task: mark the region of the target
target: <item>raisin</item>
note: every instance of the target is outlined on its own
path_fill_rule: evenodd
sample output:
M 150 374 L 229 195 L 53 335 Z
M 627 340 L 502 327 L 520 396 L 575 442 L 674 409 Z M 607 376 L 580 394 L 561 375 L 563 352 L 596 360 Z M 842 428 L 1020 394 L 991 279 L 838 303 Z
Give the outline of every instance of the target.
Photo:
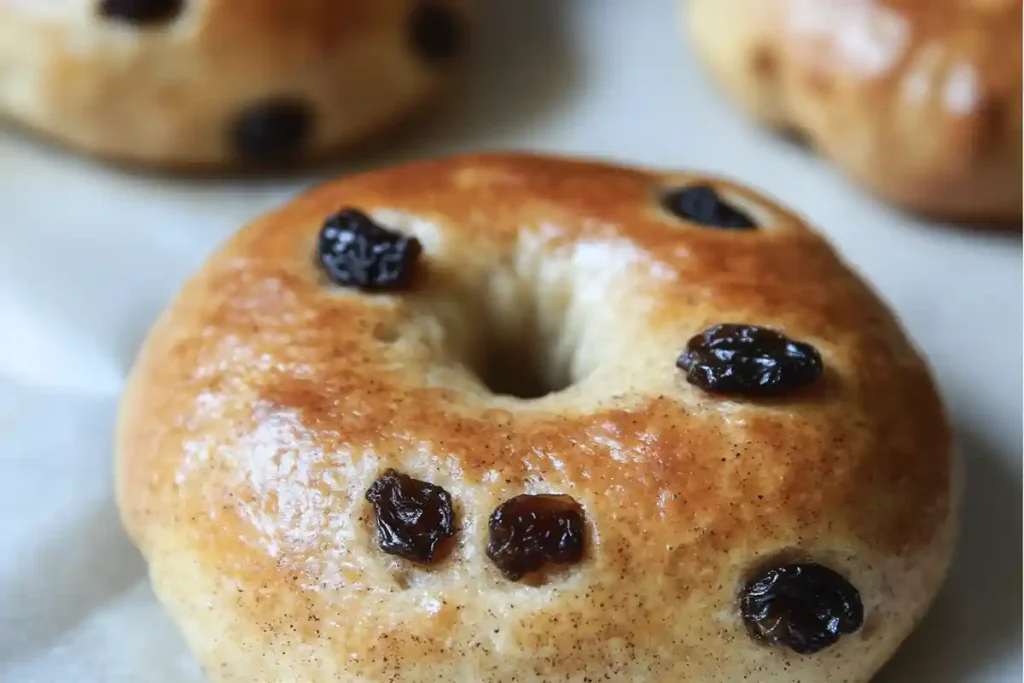
M 507 579 L 517 581 L 528 573 L 540 569 L 545 563 L 572 563 L 581 560 L 584 550 L 584 518 L 582 508 L 571 497 L 564 495 L 530 495 L 524 494 L 509 499 L 495 509 L 489 520 L 490 541 L 485 552 Z
M 791 564 L 767 570 L 743 588 L 740 599 L 740 611 L 750 633 L 755 639 L 774 645 L 785 646 L 800 654 L 813 654 L 836 643 L 840 637 L 857 631 L 863 625 L 863 607 L 858 590 L 835 571 L 814 563 L 802 564 Z
M 718 324 L 690 339 L 685 350 L 677 360 L 677 366 L 685 371 L 688 382 L 712 393 L 757 396 L 772 396 L 791 392 L 816 380 L 823 373 L 823 362 L 817 350 L 811 345 L 793 340 L 772 329 L 749 325 L 733 324 Z
M 379 545 L 384 552 L 420 563 L 432 563 L 440 544 L 455 533 L 452 497 L 442 487 L 414 479 L 390 468 L 368 488 L 366 498 L 375 508 Z
M 382 227 L 360 211 L 349 208 L 330 216 L 325 222 L 319 234 L 318 249 L 319 260 L 329 279 L 336 284 L 357 287 L 367 290 L 385 290 L 402 288 L 409 283 L 417 260 L 422 250 L 420 242 L 414 237 L 409 237 Z
M 664 199 L 664 207 L 679 218 L 706 226 L 730 229 L 754 229 L 758 226 L 748 215 L 724 200 L 713 187 L 706 185 L 700 185 L 676 189 L 667 194 Z
M 410 40 L 417 54 L 427 63 L 438 64 L 447 62 L 458 56 L 462 49 L 463 26 L 458 16 L 452 9 L 435 2 L 426 1 L 418 4 L 410 18 Z
M 313 117 L 308 107 L 300 101 L 289 99 L 277 99 L 266 101 L 250 106 L 237 117 L 233 124 L 231 132 L 233 145 L 238 155 L 246 161 L 258 164 L 274 164 L 288 162 L 300 156 L 311 133 Z
M 181 14 L 184 6 L 184 0 L 102 0 L 98 10 L 103 17 L 119 20 L 138 25 L 165 23 L 171 21 Z

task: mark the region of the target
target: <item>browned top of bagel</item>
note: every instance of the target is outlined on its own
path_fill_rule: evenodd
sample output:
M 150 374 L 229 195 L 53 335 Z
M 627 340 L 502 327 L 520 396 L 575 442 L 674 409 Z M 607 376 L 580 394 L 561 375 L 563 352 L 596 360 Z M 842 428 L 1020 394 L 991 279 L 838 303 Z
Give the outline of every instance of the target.
M 330 182 L 254 222 L 237 235 L 189 282 L 146 341 L 124 397 L 118 439 L 118 494 L 126 526 L 150 562 L 155 586 L 214 680 L 589 680 L 611 671 L 640 680 L 736 681 L 757 672 L 760 680 L 866 680 L 919 619 L 944 574 L 953 536 L 951 436 L 928 371 L 885 306 L 799 217 L 749 189 L 694 173 L 658 173 L 591 162 L 525 155 L 483 155 L 422 162 Z M 820 656 L 801 657 L 751 642 L 736 611 L 736 593 L 752 572 L 782 556 L 819 560 L 850 578 L 864 596 L 865 627 Z M 790 397 L 756 400 L 712 395 L 685 381 L 674 363 L 690 337 L 721 321 L 766 325 L 817 347 L 827 369 L 818 383 Z M 585 510 L 589 540 L 584 560 L 534 584 L 505 580 L 484 555 L 488 516 L 498 503 L 522 492 L 560 492 L 572 496 Z M 407 290 L 370 295 L 330 284 L 315 263 L 317 236 L 325 217 L 343 207 L 357 207 L 393 229 L 416 235 L 424 246 L 415 277 Z M 454 549 L 433 567 L 419 567 L 380 552 L 364 492 L 385 468 L 444 486 L 454 498 L 458 529 Z M 720 230 L 683 221 L 662 209 L 664 191 L 693 183 L 709 184 L 756 219 L 759 230 Z M 530 400 L 493 393 L 480 378 L 493 363 L 543 366 L 556 392 Z
M 737 102 L 758 117 L 801 134 L 863 184 L 884 197 L 913 210 L 952 219 L 1021 221 L 1021 0 L 695 0 L 689 4 L 692 39 L 708 67 Z

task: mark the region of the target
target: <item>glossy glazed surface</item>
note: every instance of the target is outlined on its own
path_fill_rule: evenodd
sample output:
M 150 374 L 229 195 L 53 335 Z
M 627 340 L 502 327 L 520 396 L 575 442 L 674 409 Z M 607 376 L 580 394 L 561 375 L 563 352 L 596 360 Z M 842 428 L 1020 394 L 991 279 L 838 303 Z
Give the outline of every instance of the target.
M 693 173 L 662 174 L 548 157 L 482 156 L 420 163 L 332 182 L 247 226 L 189 283 L 150 334 L 123 399 L 118 441 L 118 494 L 125 525 L 149 561 L 154 586 L 213 681 L 245 680 L 580 681 L 610 673 L 627 680 L 866 682 L 912 628 L 938 589 L 952 550 L 955 514 L 950 431 L 927 370 L 886 308 L 801 219 L 747 188 Z M 847 576 L 863 597 L 866 626 L 819 656 L 803 657 L 751 641 L 738 611 L 739 590 L 763 564 L 783 556 L 811 559 Z M 817 347 L 827 368 L 820 384 L 797 400 L 747 401 L 711 396 L 684 381 L 674 362 L 689 338 L 715 322 L 739 321 L 772 326 Z M 486 557 L 488 517 L 499 503 L 521 493 L 564 493 L 582 505 L 588 527 L 585 558 L 537 585 L 507 581 Z M 317 234 L 325 217 L 350 205 L 423 243 L 422 267 L 407 294 L 370 296 L 332 286 L 315 265 Z M 444 487 L 455 503 L 457 545 L 444 561 L 426 571 L 379 552 L 364 494 L 388 467 Z M 717 230 L 678 220 L 660 205 L 665 191 L 691 184 L 711 185 L 762 225 L 758 230 Z M 529 400 L 494 394 L 482 379 L 495 356 L 564 390 Z

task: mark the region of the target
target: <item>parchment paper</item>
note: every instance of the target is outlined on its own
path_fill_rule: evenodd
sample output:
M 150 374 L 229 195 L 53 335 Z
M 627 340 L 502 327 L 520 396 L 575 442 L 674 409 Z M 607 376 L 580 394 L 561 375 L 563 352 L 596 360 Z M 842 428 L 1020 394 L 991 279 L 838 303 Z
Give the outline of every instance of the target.
M 733 176 L 796 206 L 824 231 L 891 303 L 932 364 L 958 429 L 968 477 L 963 539 L 950 582 L 929 617 L 879 679 L 884 683 L 997 683 L 1021 680 L 1021 237 L 918 222 L 872 200 L 815 157 L 759 130 L 719 100 L 683 46 L 673 3 L 642 0 L 491 0 L 466 86 L 442 113 L 361 162 L 286 178 L 251 180 L 173 179 L 116 172 L 0 130 L 0 681 L 23 683 L 175 683 L 199 680 L 198 670 L 148 589 L 143 562 L 120 530 L 111 490 L 111 435 L 119 389 L 146 329 L 181 283 L 216 245 L 249 219 L 326 176 L 404 158 L 483 148 L 530 148 L 595 155 L 660 166 L 700 168 Z

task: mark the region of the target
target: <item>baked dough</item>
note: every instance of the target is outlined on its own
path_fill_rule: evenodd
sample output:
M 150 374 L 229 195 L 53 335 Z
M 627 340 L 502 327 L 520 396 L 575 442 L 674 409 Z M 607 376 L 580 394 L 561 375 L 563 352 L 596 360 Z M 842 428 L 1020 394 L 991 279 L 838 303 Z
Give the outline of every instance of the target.
M 9 0 L 0 0 L 0 114 L 63 143 L 121 162 L 177 169 L 291 164 L 326 155 L 389 127 L 431 98 L 452 71 L 467 42 L 473 0 Z
M 695 173 L 660 173 L 553 157 L 488 155 L 420 162 L 331 182 L 256 220 L 225 245 L 187 285 L 151 331 L 123 394 L 117 440 L 117 492 L 125 526 L 149 563 L 153 586 L 213 682 L 451 681 L 468 683 L 558 681 L 853 683 L 867 681 L 920 619 L 943 580 L 954 542 L 957 511 L 949 426 L 927 368 L 884 305 L 800 218 L 750 189 Z M 762 326 L 763 362 L 780 360 L 773 386 L 712 386 L 703 379 L 740 381 L 747 365 L 726 377 L 705 345 L 723 322 Z M 531 504 L 558 513 L 557 547 L 541 548 L 531 568 L 507 533 L 529 517 Z M 831 594 L 850 627 L 835 642 L 793 641 L 811 654 L 799 654 L 786 644 Z M 414 479 L 429 504 L 405 519 L 375 507 Z M 771 620 L 756 639 L 746 615 L 768 596 Z M 409 544 L 380 532 L 388 525 L 417 524 L 431 517 Z M 782 334 L 793 339 L 781 360 L 769 349 Z M 796 621 L 772 610 L 792 598 Z M 828 593 L 837 576 L 847 592 Z
M 1021 74 L 1021 0 L 686 0 L 690 39 L 704 63 L 727 94 L 746 111 L 773 126 L 796 132 L 837 163 L 846 173 L 882 197 L 911 210 L 945 219 L 1020 223 L 1022 202 Z

